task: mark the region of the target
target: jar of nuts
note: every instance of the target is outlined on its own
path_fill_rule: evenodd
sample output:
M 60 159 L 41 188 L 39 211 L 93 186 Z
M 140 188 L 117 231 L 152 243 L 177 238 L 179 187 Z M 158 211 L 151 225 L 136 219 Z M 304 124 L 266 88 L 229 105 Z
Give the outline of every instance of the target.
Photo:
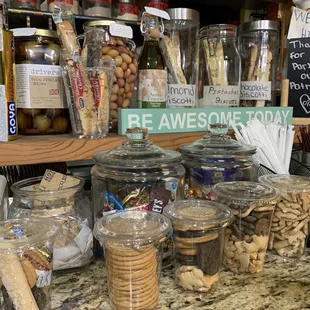
M 101 59 L 105 59 L 114 60 L 115 64 L 115 68 L 113 84 L 110 101 L 110 130 L 116 130 L 118 122 L 118 108 L 128 108 L 130 104 L 133 94 L 134 86 L 137 76 L 137 71 L 138 65 L 137 60 L 134 54 L 135 47 L 135 43 L 131 40 L 132 36 L 132 29 L 128 26 L 124 26 L 111 21 L 99 20 L 101 21 L 92 21 L 85 23 L 84 27 L 85 33 L 94 31 L 93 27 L 101 29 L 100 39 L 102 40 L 100 56 Z M 124 27 L 121 30 L 119 26 Z

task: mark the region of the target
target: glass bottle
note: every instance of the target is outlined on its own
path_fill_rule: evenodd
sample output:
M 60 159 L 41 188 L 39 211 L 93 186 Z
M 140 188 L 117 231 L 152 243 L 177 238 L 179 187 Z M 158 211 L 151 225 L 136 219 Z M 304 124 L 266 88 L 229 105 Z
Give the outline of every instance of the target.
M 141 32 L 144 36 L 144 43 L 139 62 L 138 87 L 138 102 L 140 108 L 166 108 L 167 94 L 167 71 L 166 71 L 164 59 L 159 46 L 159 40 L 164 28 L 162 21 L 157 17 L 144 12 L 142 17 L 141 26 Z

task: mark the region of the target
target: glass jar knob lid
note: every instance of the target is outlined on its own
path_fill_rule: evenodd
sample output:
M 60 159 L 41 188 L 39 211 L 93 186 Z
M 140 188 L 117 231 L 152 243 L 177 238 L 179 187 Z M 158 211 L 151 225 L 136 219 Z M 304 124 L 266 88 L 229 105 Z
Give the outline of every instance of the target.
M 133 128 L 128 128 L 126 132 L 126 137 L 131 140 L 145 140 L 147 139 L 149 135 L 148 134 L 148 129 L 146 128 L 142 128 L 137 127 Z

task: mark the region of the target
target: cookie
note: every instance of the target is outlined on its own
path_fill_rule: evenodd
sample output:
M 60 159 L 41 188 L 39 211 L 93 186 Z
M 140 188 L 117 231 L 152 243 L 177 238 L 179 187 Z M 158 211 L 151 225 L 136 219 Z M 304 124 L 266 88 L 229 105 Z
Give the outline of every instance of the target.
M 194 238 L 183 238 L 177 237 L 174 239 L 178 242 L 184 243 L 185 244 L 198 243 L 202 243 L 210 241 L 215 239 L 218 238 L 218 233 L 215 233 L 211 234 L 207 234 L 203 236 Z
M 192 255 L 196 255 L 197 253 L 197 248 L 179 248 L 178 251 L 181 254 L 190 256 Z
M 196 248 L 196 245 L 195 244 L 191 244 L 179 242 L 175 242 L 175 248 L 177 249 L 181 248 L 182 249 L 191 249 Z

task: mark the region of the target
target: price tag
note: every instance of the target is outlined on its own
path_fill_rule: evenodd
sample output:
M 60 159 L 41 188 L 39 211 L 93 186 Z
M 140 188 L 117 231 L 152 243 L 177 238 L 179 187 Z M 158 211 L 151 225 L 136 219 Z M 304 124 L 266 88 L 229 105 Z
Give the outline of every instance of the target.
M 37 29 L 35 28 L 14 28 L 16 29 L 11 29 L 11 32 L 12 30 L 14 36 L 16 37 L 27 36 L 25 37 L 31 36 L 35 34 Z
M 271 82 L 269 81 L 244 81 L 242 82 L 241 83 L 241 87 L 240 100 L 271 100 Z
M 126 38 L 132 39 L 133 37 L 133 32 L 131 27 L 129 26 L 122 25 L 118 24 L 111 24 L 109 27 L 110 34 L 113 36 L 121 37 Z
M 235 107 L 239 106 L 240 94 L 240 87 L 236 86 L 223 86 L 216 85 L 212 86 L 205 86 L 204 88 L 203 105 L 205 107 L 212 107 L 210 106 L 217 107 Z
M 194 85 L 171 84 L 168 84 L 168 96 L 167 100 L 168 106 L 169 108 L 176 107 L 194 107 L 195 105 L 196 93 L 196 86 Z

